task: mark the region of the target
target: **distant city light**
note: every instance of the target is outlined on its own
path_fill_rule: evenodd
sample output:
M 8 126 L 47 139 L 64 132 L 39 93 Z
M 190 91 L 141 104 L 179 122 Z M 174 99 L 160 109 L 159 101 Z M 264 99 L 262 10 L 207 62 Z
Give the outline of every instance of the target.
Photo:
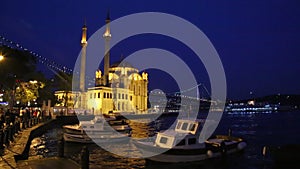
M 247 104 L 251 105 L 255 105 L 255 101 L 253 100 L 247 102 L 249 103 Z

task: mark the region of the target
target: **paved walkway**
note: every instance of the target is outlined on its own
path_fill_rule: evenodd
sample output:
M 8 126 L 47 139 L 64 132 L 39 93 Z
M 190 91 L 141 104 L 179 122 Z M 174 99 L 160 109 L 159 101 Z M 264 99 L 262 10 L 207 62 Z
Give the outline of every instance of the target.
M 54 157 L 50 158 L 49 158 L 34 160 L 30 160 L 18 161 L 17 166 L 17 168 L 24 169 L 79 169 L 80 167 L 77 163 L 71 160 L 62 158 Z
M 14 156 L 22 154 L 25 148 L 29 138 L 31 131 L 45 124 L 46 123 L 40 123 L 30 128 L 24 129 L 22 131 L 15 135 L 14 140 L 14 142 L 11 142 L 9 146 L 4 148 L 4 150 L 0 150 L 0 169 L 54 169 L 58 168 L 69 169 L 79 169 L 80 167 L 77 163 L 69 159 L 55 157 L 49 158 L 38 158 L 38 160 L 35 156 L 34 158 L 29 157 L 29 159 L 27 160 L 20 160 L 16 163 Z M 46 122 L 47 123 L 50 121 Z
M 28 168 L 38 168 L 45 169 L 49 168 L 53 169 L 58 168 L 70 168 L 66 166 L 70 166 L 75 169 L 80 167 L 70 160 L 66 159 L 55 158 L 43 159 L 32 159 L 15 162 L 14 155 L 21 155 L 28 141 L 31 131 L 39 127 L 45 123 L 41 123 L 29 128 L 25 129 L 20 132 L 20 133 L 15 135 L 14 140 L 14 142 L 11 142 L 9 146 L 4 148 L 4 150 L 0 150 L 1 151 L 0 162 L 0 169 L 8 169 L 23 168 L 21 169 Z
M 30 128 L 25 129 L 15 136 L 14 141 L 15 142 L 11 142 L 9 146 L 4 148 L 1 153 L 2 154 L 0 160 L 0 167 L 1 169 L 5 169 L 16 168 L 17 166 L 16 161 L 15 163 L 14 155 L 22 154 L 23 151 L 29 138 L 30 134 L 31 131 L 41 125 L 43 123 L 39 124 Z

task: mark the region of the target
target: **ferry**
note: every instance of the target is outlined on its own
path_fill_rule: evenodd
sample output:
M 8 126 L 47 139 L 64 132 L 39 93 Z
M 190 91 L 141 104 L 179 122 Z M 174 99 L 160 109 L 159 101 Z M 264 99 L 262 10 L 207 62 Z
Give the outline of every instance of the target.
M 119 121 L 102 117 L 95 116 L 95 118 L 89 121 L 80 121 L 79 124 L 73 125 L 67 125 L 63 126 L 63 137 L 66 142 L 88 143 L 105 143 L 116 142 L 124 140 L 131 136 L 131 127 L 127 124 L 126 124 L 124 120 Z
M 193 120 L 183 119 L 179 119 L 176 125 L 175 130 L 169 130 L 162 132 L 158 132 L 155 139 L 153 141 L 149 140 L 136 140 L 133 142 L 135 145 L 148 160 L 159 162 L 172 163 L 201 161 L 213 158 L 223 157 L 228 155 L 242 151 L 246 148 L 247 145 L 245 141 L 241 138 L 223 135 L 217 135 L 210 138 L 203 142 L 199 140 L 200 132 L 204 124 L 205 120 L 201 119 Z M 153 156 L 151 155 L 156 154 Z
M 280 106 L 275 104 L 260 104 L 238 103 L 233 103 L 235 104 L 229 103 L 225 108 L 225 112 L 271 112 L 278 111 Z

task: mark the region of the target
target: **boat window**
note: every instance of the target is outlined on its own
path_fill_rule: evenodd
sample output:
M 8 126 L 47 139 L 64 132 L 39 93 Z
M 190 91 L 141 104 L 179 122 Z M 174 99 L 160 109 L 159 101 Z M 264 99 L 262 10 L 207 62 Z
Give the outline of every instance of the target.
M 188 141 L 188 145 L 195 144 L 196 144 L 196 138 L 189 138 Z
M 189 131 L 194 131 L 196 126 L 196 124 L 191 124 L 189 127 Z
M 83 128 L 87 128 L 87 126 L 83 126 Z
M 90 128 L 94 128 L 94 126 L 90 126 Z
M 185 139 L 182 140 L 176 145 L 179 146 L 185 145 Z
M 176 129 L 180 129 L 180 128 L 182 124 L 182 122 L 178 122 Z
M 161 137 L 160 139 L 160 143 L 165 144 L 167 143 L 168 138 L 164 137 Z
M 188 123 L 183 123 L 181 130 L 182 128 L 182 130 L 186 130 L 187 129 Z

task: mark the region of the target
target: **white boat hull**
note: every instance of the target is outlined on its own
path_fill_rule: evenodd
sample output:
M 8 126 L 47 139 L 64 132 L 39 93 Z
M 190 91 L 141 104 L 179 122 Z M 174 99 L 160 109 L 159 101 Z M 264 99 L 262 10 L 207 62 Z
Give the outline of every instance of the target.
M 128 137 L 125 135 L 112 135 L 100 136 L 102 135 L 95 136 L 91 135 L 90 137 L 84 134 L 80 135 L 74 134 L 64 133 L 63 136 L 65 141 L 68 142 L 86 143 L 114 143 L 123 141 L 128 140 Z
M 110 143 L 117 142 L 128 139 L 129 136 L 131 136 L 131 129 L 129 125 L 124 123 L 123 121 L 109 121 L 109 123 L 113 125 L 112 126 L 108 125 L 106 121 L 107 120 L 100 117 L 95 117 L 93 120 L 89 121 L 81 121 L 79 124 L 75 125 L 67 125 L 63 126 L 64 133 L 63 136 L 65 141 L 67 142 L 88 143 Z

